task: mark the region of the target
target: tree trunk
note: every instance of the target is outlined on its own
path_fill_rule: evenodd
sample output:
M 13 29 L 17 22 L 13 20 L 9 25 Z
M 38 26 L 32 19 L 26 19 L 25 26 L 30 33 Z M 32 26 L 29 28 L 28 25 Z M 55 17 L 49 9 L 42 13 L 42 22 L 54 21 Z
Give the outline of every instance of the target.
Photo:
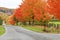
M 24 20 L 23 25 L 26 25 L 26 22 Z
M 29 25 L 31 25 L 31 21 L 29 19 Z
M 34 14 L 32 17 L 32 25 L 34 25 Z
M 34 25 L 34 20 L 33 18 L 32 25 Z

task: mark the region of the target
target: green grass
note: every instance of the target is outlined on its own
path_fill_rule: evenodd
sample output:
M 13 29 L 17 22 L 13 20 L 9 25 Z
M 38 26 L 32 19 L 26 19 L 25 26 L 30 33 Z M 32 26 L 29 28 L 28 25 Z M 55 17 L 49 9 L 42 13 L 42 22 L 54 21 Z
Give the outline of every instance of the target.
M 40 26 L 30 26 L 28 25 L 26 26 L 27 25 L 23 26 L 25 28 L 29 30 L 31 30 L 37 32 L 43 32 L 43 28 Z
M 60 20 L 59 22 L 48 22 L 51 23 L 56 24 L 60 24 Z
M 3 25 L 2 27 L 0 24 L 0 35 L 4 34 L 5 33 L 5 29 Z
M 43 26 L 35 25 L 34 26 L 28 25 L 20 25 L 18 26 L 22 26 L 22 27 L 27 29 L 30 30 L 37 32 L 40 32 L 47 33 L 47 32 L 42 31 L 44 30 L 44 27 Z M 48 33 L 60 33 L 60 26 L 57 30 L 56 28 L 52 26 L 53 27 L 47 27 L 46 30 L 49 31 Z M 60 21 L 52 21 L 54 22 L 49 22 L 55 24 L 60 24 Z
M 38 32 L 42 33 L 40 32 L 45 33 L 60 33 L 60 28 L 58 29 L 53 28 L 55 27 L 48 27 L 45 29 L 49 32 L 44 32 L 43 29 L 44 31 L 44 27 L 43 26 L 39 26 L 33 25 L 35 26 L 27 25 L 22 25 L 23 28 L 33 31 Z M 20 27 L 21 27 L 21 26 L 20 25 Z

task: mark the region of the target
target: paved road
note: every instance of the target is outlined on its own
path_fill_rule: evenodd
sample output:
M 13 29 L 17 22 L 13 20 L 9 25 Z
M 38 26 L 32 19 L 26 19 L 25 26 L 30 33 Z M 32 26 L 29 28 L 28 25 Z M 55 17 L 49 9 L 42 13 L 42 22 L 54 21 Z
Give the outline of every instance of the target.
M 4 35 L 0 36 L 0 40 L 60 40 L 60 34 L 48 34 L 42 33 L 38 33 L 25 29 L 21 27 L 15 26 L 11 26 L 13 25 L 7 26 L 5 24 L 6 31 Z

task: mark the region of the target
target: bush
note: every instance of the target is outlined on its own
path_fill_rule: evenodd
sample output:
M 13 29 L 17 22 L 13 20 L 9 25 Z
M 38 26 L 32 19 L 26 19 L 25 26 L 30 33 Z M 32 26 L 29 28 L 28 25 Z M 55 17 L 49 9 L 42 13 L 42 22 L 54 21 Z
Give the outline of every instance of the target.
M 0 20 L 0 25 L 2 25 L 3 24 L 3 20 L 1 18 Z
M 4 24 L 3 23 L 3 20 L 1 16 L 0 18 L 0 25 Z

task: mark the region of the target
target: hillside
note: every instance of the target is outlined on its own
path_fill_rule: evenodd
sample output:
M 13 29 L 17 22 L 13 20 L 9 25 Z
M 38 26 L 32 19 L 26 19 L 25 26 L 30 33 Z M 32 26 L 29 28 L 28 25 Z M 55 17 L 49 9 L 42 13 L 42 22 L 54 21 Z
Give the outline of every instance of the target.
M 0 7 L 0 13 L 3 13 L 11 15 L 13 13 L 14 9 L 4 8 L 6 7 Z

